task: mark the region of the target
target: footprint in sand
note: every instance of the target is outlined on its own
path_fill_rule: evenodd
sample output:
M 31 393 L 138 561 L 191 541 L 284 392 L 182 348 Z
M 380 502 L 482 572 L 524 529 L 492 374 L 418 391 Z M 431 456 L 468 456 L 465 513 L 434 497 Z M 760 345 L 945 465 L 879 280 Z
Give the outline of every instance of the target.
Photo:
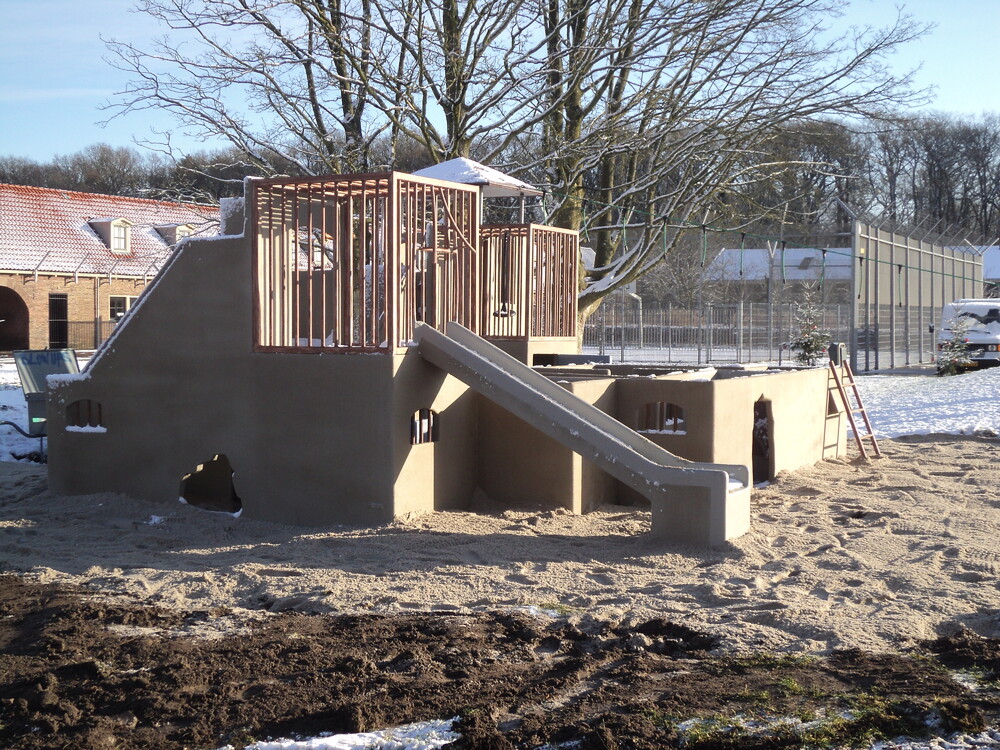
M 666 589 L 665 585 L 657 583 L 639 587 L 633 587 L 629 589 L 629 593 L 638 594 L 656 595 L 663 593 Z
M 505 580 L 509 582 L 514 583 L 531 586 L 539 585 L 537 581 L 528 576 L 521 574 L 510 574 L 505 576 Z
M 597 605 L 619 605 L 631 603 L 631 599 L 624 596 L 618 596 L 614 597 L 595 600 Z
M 966 583 L 978 583 L 987 580 L 987 577 L 981 573 L 974 571 L 967 571 L 963 572 L 951 574 L 951 578 L 956 581 Z
M 274 577 L 278 578 L 283 577 L 296 577 L 304 575 L 302 571 L 291 569 L 283 569 L 263 568 L 257 571 L 258 575 L 266 577 Z

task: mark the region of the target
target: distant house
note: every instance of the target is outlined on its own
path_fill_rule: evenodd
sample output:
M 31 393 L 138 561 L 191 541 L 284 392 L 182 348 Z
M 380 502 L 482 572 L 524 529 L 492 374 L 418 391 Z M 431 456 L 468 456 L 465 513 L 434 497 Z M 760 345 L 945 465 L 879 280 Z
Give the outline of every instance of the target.
M 175 245 L 189 235 L 216 234 L 220 211 L 215 207 L 6 184 L 0 184 L 0 351 L 51 348 L 94 348 L 109 336 L 116 322 L 123 316 L 170 255 Z

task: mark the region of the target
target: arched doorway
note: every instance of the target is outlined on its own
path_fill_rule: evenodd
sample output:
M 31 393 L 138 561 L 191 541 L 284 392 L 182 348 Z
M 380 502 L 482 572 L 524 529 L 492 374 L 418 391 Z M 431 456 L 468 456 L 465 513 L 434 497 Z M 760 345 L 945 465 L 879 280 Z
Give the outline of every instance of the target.
M 29 349 L 29 313 L 27 305 L 17 292 L 9 288 L 0 286 L 0 351 L 9 351 Z
M 752 446 L 752 468 L 753 480 L 755 484 L 767 481 L 774 478 L 773 433 L 773 415 L 771 401 L 762 397 L 754 403 Z

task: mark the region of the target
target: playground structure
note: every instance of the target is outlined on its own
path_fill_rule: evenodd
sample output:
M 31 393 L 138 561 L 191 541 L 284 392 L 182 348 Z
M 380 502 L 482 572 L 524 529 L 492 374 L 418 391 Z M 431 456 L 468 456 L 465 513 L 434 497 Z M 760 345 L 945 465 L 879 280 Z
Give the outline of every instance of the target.
M 653 507 L 653 535 L 673 542 L 718 545 L 749 530 L 751 472 L 767 477 L 844 452 L 844 426 L 825 370 L 628 371 L 597 367 L 531 369 L 535 355 L 576 353 L 578 234 L 535 224 L 481 227 L 482 187 L 416 175 L 381 174 L 247 181 L 246 200 L 224 204 L 221 236 L 186 240 L 81 375 L 49 378 L 49 484 L 56 493 L 77 494 L 113 491 L 141 498 L 182 500 L 198 507 L 293 524 L 378 524 L 413 513 L 467 508 L 477 488 L 498 502 L 547 504 L 584 512 L 604 502 L 647 498 Z

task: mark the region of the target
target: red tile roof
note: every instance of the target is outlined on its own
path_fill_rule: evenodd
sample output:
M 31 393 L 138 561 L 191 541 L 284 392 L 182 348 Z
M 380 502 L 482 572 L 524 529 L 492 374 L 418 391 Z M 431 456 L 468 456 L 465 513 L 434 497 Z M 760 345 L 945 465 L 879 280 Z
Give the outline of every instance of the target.
M 214 206 L 200 206 L 170 202 L 0 183 L 0 271 L 53 273 L 112 274 L 116 276 L 142 276 L 155 273 L 169 256 L 172 249 L 154 227 L 184 224 L 193 225 L 193 235 L 216 235 L 218 230 L 219 208 Z M 87 222 L 122 218 L 131 222 L 131 255 L 114 255 Z

